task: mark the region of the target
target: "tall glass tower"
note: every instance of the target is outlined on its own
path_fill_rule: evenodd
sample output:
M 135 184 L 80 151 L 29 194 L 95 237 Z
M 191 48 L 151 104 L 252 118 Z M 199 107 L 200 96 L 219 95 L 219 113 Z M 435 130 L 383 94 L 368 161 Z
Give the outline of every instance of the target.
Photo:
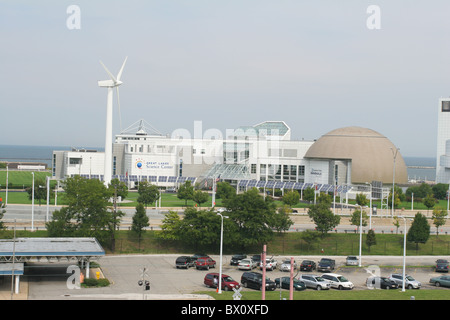
M 450 98 L 442 98 L 439 100 L 438 119 L 437 145 L 436 170 L 436 183 L 450 183 Z

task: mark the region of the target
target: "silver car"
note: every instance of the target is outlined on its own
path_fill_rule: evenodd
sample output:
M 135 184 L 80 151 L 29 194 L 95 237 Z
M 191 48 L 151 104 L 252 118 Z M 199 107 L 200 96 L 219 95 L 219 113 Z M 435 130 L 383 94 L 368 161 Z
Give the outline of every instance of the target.
M 239 270 L 251 270 L 257 266 L 255 262 L 251 259 L 247 258 L 248 259 L 243 259 L 239 262 L 238 267 Z
M 358 257 L 354 256 L 348 256 L 346 259 L 346 265 L 349 266 L 357 266 L 359 263 Z
M 422 283 L 416 280 L 412 277 L 408 275 L 406 275 L 405 278 L 405 288 L 410 289 L 420 289 Z M 398 284 L 399 288 L 402 288 L 403 286 L 403 274 L 391 274 L 388 278 Z
M 280 271 L 288 271 L 288 273 L 291 269 L 291 262 L 290 260 L 287 260 L 283 261 L 283 262 L 280 267 Z M 297 269 L 297 265 L 295 260 L 294 259 L 293 268 L 295 270 Z
M 330 289 L 331 285 L 331 283 L 325 280 L 322 276 L 316 275 L 302 275 L 297 279 L 304 282 L 307 288 L 312 288 L 317 290 L 321 290 L 325 289 L 326 290 Z

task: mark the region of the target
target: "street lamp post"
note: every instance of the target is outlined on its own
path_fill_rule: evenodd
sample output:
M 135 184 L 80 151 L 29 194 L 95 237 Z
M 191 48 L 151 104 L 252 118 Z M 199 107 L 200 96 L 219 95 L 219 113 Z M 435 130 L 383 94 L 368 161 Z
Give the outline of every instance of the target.
M 31 231 L 34 231 L 34 194 L 35 190 L 34 192 L 35 187 L 34 178 L 34 172 L 32 172 L 32 178 L 33 176 L 32 185 L 32 214 L 31 227 Z
M 403 275 L 402 288 L 402 292 L 405 292 L 405 285 L 406 267 L 406 219 L 404 216 L 400 216 L 404 221 L 404 239 L 403 262 Z
M 394 150 L 391 146 L 391 150 L 393 154 L 393 179 L 392 196 L 392 213 L 391 215 L 393 218 L 394 214 L 394 209 L 395 191 L 395 172 L 396 162 L 396 158 L 400 149 L 398 148 L 395 149 L 395 153 Z
M 360 230 L 359 247 L 359 267 L 361 267 L 361 262 L 362 256 L 361 258 L 362 252 L 362 206 L 360 206 Z
M 223 224 L 224 218 L 228 218 L 228 216 L 224 216 L 220 213 L 218 211 L 217 216 L 218 214 L 221 218 L 221 229 L 220 246 L 220 250 L 219 269 L 219 274 L 218 289 L 218 293 L 221 294 L 222 292 L 222 287 L 221 289 L 222 283 L 222 258 L 223 240 Z
M 370 187 L 370 204 L 369 215 L 370 213 L 369 220 L 369 231 L 371 228 L 372 212 L 372 192 L 373 194 L 372 188 L 373 188 L 371 183 L 367 182 L 366 182 Z

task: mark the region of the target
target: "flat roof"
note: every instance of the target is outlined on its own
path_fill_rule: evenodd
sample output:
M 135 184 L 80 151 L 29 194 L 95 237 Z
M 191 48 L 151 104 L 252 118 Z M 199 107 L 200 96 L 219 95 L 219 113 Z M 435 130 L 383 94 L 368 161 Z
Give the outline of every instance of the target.
M 12 269 L 13 271 L 13 264 L 11 263 L 0 263 L 0 275 L 11 275 L 13 274 Z M 23 275 L 24 273 L 24 264 L 22 263 L 14 263 L 14 275 Z
M 86 258 L 98 258 L 105 255 L 105 251 L 99 243 L 96 238 L 66 238 L 62 237 L 60 238 L 16 238 L 15 241 L 12 239 L 0 239 L 0 260 L 7 261 L 11 260 L 13 255 L 14 255 L 18 262 L 22 259 L 29 259 L 33 257 L 45 257 L 49 258 L 54 257 L 58 258 L 62 257 L 69 258 L 77 258 L 81 257 Z

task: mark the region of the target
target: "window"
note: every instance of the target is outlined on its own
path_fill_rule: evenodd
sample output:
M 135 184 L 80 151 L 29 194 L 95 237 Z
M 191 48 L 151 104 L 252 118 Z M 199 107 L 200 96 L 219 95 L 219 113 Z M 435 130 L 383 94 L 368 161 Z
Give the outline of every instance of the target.
M 442 112 L 450 112 L 450 101 L 442 101 L 441 108 Z
M 257 168 L 256 169 L 256 164 L 251 164 L 251 172 L 252 174 L 256 174 Z
M 69 158 L 69 164 L 72 165 L 78 164 L 82 164 L 82 158 Z

